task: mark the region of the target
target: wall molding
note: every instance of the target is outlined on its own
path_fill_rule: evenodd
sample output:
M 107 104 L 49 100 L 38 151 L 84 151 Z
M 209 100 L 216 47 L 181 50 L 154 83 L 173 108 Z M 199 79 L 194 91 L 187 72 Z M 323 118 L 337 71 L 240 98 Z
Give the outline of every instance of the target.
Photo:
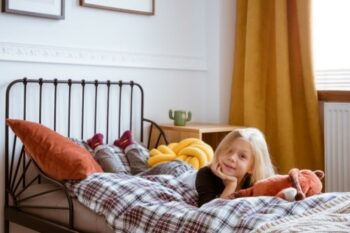
M 202 71 L 207 71 L 207 62 L 203 57 L 185 56 L 172 55 L 156 54 L 136 53 L 93 49 L 61 47 L 53 46 L 16 43 L 0 42 L 0 60 L 7 61 L 30 62 L 67 64 L 76 65 L 111 66 L 110 67 L 142 68 L 151 69 L 168 69 L 179 70 Z

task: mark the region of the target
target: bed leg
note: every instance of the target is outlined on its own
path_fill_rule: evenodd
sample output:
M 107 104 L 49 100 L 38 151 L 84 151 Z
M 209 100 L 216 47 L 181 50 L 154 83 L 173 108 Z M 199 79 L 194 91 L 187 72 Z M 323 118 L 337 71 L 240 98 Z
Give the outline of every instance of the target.
M 10 222 L 8 220 L 4 220 L 4 233 L 9 233 L 9 226 Z

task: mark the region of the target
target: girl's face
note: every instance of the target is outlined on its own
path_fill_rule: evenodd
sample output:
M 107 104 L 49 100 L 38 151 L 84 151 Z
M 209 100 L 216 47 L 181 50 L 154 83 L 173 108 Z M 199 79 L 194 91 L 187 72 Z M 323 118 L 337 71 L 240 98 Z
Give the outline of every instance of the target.
M 239 183 L 245 175 L 252 172 L 254 159 L 252 150 L 249 142 L 241 138 L 236 138 L 231 145 L 228 146 L 218 157 L 218 162 L 224 174 L 229 176 L 233 176 L 237 178 Z

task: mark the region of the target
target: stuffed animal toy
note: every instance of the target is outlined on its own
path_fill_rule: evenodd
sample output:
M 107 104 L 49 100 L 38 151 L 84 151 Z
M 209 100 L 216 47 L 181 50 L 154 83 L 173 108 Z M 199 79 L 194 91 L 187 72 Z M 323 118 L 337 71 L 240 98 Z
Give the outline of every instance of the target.
M 240 190 L 234 193 L 232 197 L 239 198 L 237 197 L 260 196 L 276 196 L 289 201 L 297 200 L 301 200 L 309 196 L 320 193 L 322 189 L 322 184 L 321 180 L 324 176 L 324 172 L 319 170 L 313 171 L 306 169 L 298 170 L 300 169 L 294 168 L 289 171 L 288 175 L 276 175 L 266 179 L 261 180 L 255 183 L 252 187 L 245 189 Z

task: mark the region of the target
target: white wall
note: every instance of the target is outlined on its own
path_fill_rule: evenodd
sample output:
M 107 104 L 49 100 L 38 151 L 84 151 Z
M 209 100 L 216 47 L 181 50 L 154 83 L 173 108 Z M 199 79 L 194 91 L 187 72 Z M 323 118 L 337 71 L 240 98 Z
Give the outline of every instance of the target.
M 192 111 L 194 121 L 227 123 L 232 71 L 233 41 L 235 18 L 235 0 L 156 0 L 156 11 L 154 17 L 81 7 L 78 0 L 66 0 L 65 20 L 55 20 L 4 13 L 0 13 L 0 112 L 0 132 L 4 132 L 5 90 L 7 85 L 11 80 L 24 77 L 35 78 L 83 79 L 90 80 L 98 79 L 105 80 L 133 80 L 144 86 L 145 96 L 145 116 L 159 122 L 169 122 L 167 115 L 168 109 L 183 109 Z M 12 232 L 31 232 L 18 227 L 12 225 Z M 2 139 L 0 145 L 2 153 L 0 159 L 4 162 L 4 143 Z M 5 167 L 1 162 L 1 175 Z M 3 193 L 1 193 L 1 206 L 3 206 Z M 0 215 L 2 220 L 4 214 L 1 210 Z M 3 221 L 0 221 L 1 233 Z M 0 185 L 4 187 L 3 178 Z

